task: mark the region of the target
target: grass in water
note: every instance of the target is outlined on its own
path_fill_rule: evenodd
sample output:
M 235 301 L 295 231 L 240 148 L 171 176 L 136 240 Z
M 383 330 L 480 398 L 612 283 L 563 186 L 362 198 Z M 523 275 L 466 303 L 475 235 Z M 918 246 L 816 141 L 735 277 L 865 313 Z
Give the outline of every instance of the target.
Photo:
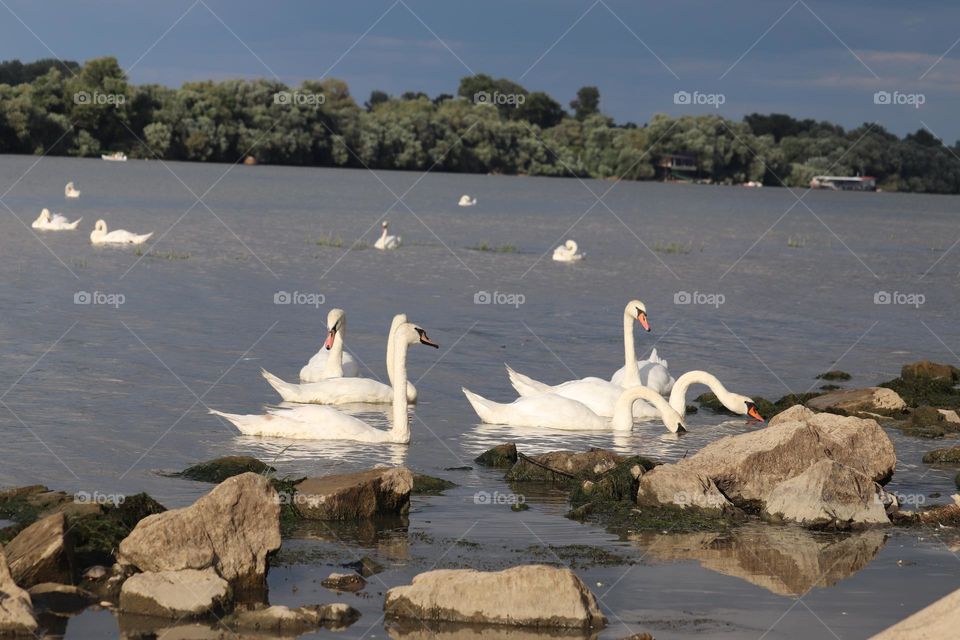
M 664 254 L 671 254 L 688 255 L 693 251 L 694 245 L 692 241 L 685 244 L 676 242 L 664 243 L 657 241 L 653 247 L 654 251 Z M 703 250 L 703 246 L 701 243 L 700 249 L 701 253 Z
M 478 245 L 468 248 L 477 251 L 497 253 L 515 253 L 517 250 L 515 246 L 511 245 L 494 246 L 485 241 L 483 241 Z
M 807 243 L 808 238 L 805 236 L 789 236 L 787 240 L 787 246 L 790 248 L 805 248 Z
M 168 260 L 170 261 L 181 260 L 187 260 L 192 256 L 188 253 L 181 253 L 174 251 L 144 251 L 143 247 L 138 247 L 135 251 L 135 255 Z
M 338 236 L 334 236 L 331 234 L 324 234 L 315 240 L 314 243 L 318 246 L 326 247 L 341 248 L 344 246 L 344 242 L 342 238 Z

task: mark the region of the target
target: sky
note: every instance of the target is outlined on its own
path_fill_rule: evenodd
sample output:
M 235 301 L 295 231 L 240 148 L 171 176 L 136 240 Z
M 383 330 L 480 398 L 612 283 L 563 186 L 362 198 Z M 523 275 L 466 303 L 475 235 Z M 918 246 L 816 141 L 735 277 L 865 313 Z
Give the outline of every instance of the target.
M 737 120 L 747 113 L 783 113 L 855 127 L 873 121 L 900 135 L 925 128 L 952 145 L 960 136 L 960 3 L 953 1 L 830 0 L 676 0 L 653 2 L 632 0 L 359 0 L 351 2 L 264 0 L 0 0 L 0 59 L 56 57 L 80 61 L 109 54 L 117 58 L 134 84 L 155 83 L 176 86 L 192 80 L 269 77 L 294 85 L 305 79 L 333 77 L 345 80 L 360 105 L 375 88 L 395 95 L 410 90 L 431 94 L 455 93 L 460 77 L 477 73 L 510 78 L 530 89 L 546 91 L 566 107 L 580 86 L 596 85 L 601 93 L 601 110 L 619 122 L 645 123 L 655 114 L 719 113 Z M 676 93 L 688 92 L 691 104 L 677 104 Z

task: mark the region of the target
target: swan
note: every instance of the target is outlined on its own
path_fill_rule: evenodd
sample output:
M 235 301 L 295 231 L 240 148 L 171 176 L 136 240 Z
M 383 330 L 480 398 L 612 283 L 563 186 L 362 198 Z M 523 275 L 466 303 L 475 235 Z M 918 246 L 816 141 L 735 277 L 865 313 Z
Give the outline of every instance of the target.
M 344 310 L 335 307 L 328 312 L 327 320 L 328 334 L 324 343 L 318 351 L 300 371 L 300 382 L 316 382 L 329 378 L 354 377 L 359 376 L 359 368 L 353 357 L 348 353 L 344 353 L 343 337 L 346 323 Z
M 153 234 L 152 232 L 146 234 L 138 235 L 125 230 L 116 230 L 109 233 L 105 221 L 101 219 L 96 222 L 94 230 L 90 234 L 91 243 L 96 244 L 132 244 L 137 245 L 145 243 Z
M 382 229 L 382 233 L 374 245 L 375 249 L 385 250 L 396 249 L 401 245 L 402 239 L 398 236 L 388 235 L 389 223 L 388 221 L 383 221 L 381 225 Z
M 551 393 L 580 402 L 598 415 L 606 417 L 613 417 L 623 387 L 597 378 L 590 378 L 568 382 L 551 387 L 515 372 L 507 366 L 511 382 L 522 398 L 545 393 Z M 752 398 L 729 392 L 715 376 L 704 371 L 694 370 L 683 374 L 674 384 L 669 397 L 669 403 L 682 417 L 686 416 L 686 393 L 692 384 L 706 384 L 727 409 L 739 415 L 745 415 L 762 422 L 763 420 Z M 640 419 L 655 418 L 661 414 L 656 408 L 646 403 L 637 403 L 633 405 L 634 417 Z
M 460 197 L 458 202 L 458 206 L 463 207 L 467 207 L 476 205 L 478 199 L 465 194 Z
M 44 208 L 36 220 L 31 225 L 33 229 L 50 230 L 75 230 L 83 218 L 76 219 L 76 221 L 70 222 L 66 217 L 58 213 L 52 215 L 48 208 Z
M 329 378 L 315 382 L 299 384 L 288 383 L 267 371 L 262 369 L 261 374 L 280 395 L 284 401 L 299 403 L 324 404 L 379 403 L 392 403 L 393 393 L 392 386 L 373 380 L 356 377 L 343 377 Z M 387 343 L 387 351 L 388 377 L 392 383 L 393 379 L 394 333 L 400 325 L 407 322 L 406 314 L 397 314 L 392 322 Z M 416 389 L 408 381 L 407 386 L 407 401 L 414 404 L 417 398 Z
M 656 349 L 652 349 L 649 357 L 645 360 L 637 360 L 635 367 L 644 385 L 654 389 L 665 395 L 669 394 L 675 381 L 668 371 L 668 362 L 658 356 Z M 611 381 L 615 384 L 624 385 L 627 377 L 628 368 L 626 364 L 611 375 Z
M 553 256 L 553 260 L 564 262 L 574 262 L 579 261 L 584 257 L 583 254 L 578 253 L 578 244 L 573 239 L 568 239 L 564 244 L 554 249 Z
M 64 191 L 66 198 L 71 199 L 75 199 L 80 197 L 81 192 L 75 188 L 73 181 L 66 183 Z
M 346 440 L 370 443 L 389 443 L 408 444 L 410 440 L 409 418 L 407 412 L 406 384 L 407 380 L 406 363 L 408 346 L 418 343 L 437 348 L 437 344 L 431 341 L 423 329 L 408 322 L 400 325 L 394 333 L 394 342 L 397 347 L 394 354 L 394 370 L 396 374 L 396 383 L 393 390 L 393 424 L 389 430 L 378 429 L 355 417 L 343 413 L 332 407 L 319 405 L 305 405 L 292 408 L 281 408 L 269 409 L 265 415 L 242 415 L 225 413 L 211 409 L 210 413 L 227 419 L 244 435 L 319 440 Z
M 621 391 L 612 419 L 597 415 L 582 403 L 553 393 L 546 393 L 520 398 L 511 403 L 498 403 L 461 388 L 474 410 L 483 422 L 524 427 L 541 427 L 562 430 L 612 430 L 616 432 L 631 431 L 633 424 L 633 405 L 638 399 L 650 402 L 658 411 L 667 429 L 675 433 L 685 428 L 683 419 L 659 393 L 642 386 L 637 386 Z

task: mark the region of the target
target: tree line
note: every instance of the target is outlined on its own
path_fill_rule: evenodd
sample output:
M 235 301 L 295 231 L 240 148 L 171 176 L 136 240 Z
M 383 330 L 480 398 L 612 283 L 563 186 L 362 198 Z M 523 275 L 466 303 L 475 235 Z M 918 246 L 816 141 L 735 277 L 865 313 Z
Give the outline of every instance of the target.
M 176 89 L 155 84 L 131 85 L 116 59 L 107 56 L 83 63 L 42 60 L 25 64 L 15 60 L 0 63 L 0 153 L 93 156 L 109 151 L 124 151 L 129 157 L 233 163 L 252 155 L 259 163 L 550 176 L 571 176 L 647 180 L 656 177 L 658 160 L 671 155 L 695 156 L 700 179 L 729 184 L 758 181 L 766 185 L 806 186 L 814 174 L 872 175 L 885 190 L 960 194 L 960 143 L 949 147 L 923 129 L 901 138 L 870 122 L 849 130 L 831 123 L 776 114 L 749 114 L 741 122 L 714 115 L 655 115 L 646 124 L 616 123 L 600 111 L 600 94 L 596 87 L 582 87 L 566 109 L 547 93 L 531 91 L 513 81 L 481 74 L 462 78 L 455 93 L 430 97 L 418 91 L 395 96 L 375 90 L 361 106 L 342 80 L 305 81 L 297 88 L 267 79 L 189 82 Z

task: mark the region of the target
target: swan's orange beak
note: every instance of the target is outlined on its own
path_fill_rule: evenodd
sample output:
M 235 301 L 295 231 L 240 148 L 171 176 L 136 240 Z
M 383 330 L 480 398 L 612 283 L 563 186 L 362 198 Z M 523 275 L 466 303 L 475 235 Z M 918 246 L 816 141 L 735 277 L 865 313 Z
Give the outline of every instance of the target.
M 324 344 L 324 346 L 327 350 L 331 349 L 333 344 L 336 332 L 336 329 L 332 329 L 328 332 L 328 336 Z
M 755 405 L 751 403 L 748 406 L 748 415 L 752 418 L 760 422 L 764 422 L 764 419 L 760 413 Z
M 642 311 L 639 311 L 637 317 L 638 321 L 644 329 L 646 331 L 650 333 L 651 329 L 646 313 Z
M 439 345 L 428 338 L 426 334 L 422 334 L 420 338 L 420 342 L 425 345 L 433 347 L 438 349 Z

